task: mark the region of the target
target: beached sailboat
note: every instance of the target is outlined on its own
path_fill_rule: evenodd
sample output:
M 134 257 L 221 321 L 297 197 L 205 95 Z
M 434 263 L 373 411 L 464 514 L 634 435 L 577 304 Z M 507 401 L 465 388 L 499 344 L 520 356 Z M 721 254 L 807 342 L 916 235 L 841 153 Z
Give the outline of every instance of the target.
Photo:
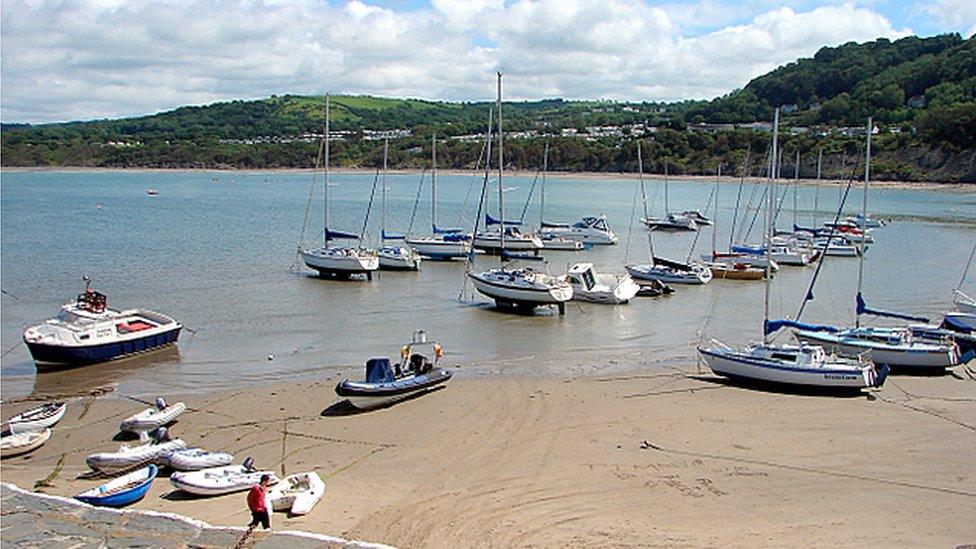
M 875 363 L 902 368 L 943 369 L 960 363 L 959 347 L 953 341 L 934 341 L 917 338 L 908 327 L 893 328 L 861 326 L 862 314 L 910 320 L 925 320 L 918 317 L 869 308 L 863 298 L 864 260 L 862 253 L 859 266 L 854 327 L 843 329 L 831 326 L 812 326 L 786 321 L 781 326 L 793 326 L 795 336 L 801 341 L 823 346 L 830 351 L 846 356 L 860 356 L 867 352 Z M 866 216 L 871 157 L 871 133 L 872 121 L 869 117 L 866 144 L 864 186 L 863 191 L 862 214 Z M 806 299 L 812 298 L 811 290 Z
M 329 229 L 329 135 L 330 129 L 329 94 L 325 95 L 325 129 L 321 147 L 324 152 L 324 214 L 323 244 L 319 247 L 305 247 L 303 243 L 299 248 L 299 255 L 307 266 L 317 271 L 320 275 L 347 278 L 354 275 L 365 275 L 368 281 L 372 279 L 372 274 L 380 267 L 377 252 L 360 247 L 344 246 L 332 244 L 334 240 L 361 240 L 361 235 Z
M 640 284 L 644 281 L 657 281 L 665 283 L 688 284 L 706 284 L 712 279 L 712 272 L 706 265 L 699 263 L 688 263 L 671 260 L 655 256 L 651 231 L 647 232 L 650 259 L 650 263 L 625 265 L 627 272 Z M 638 140 L 637 147 L 640 189 L 642 194 L 644 213 L 644 219 L 647 219 L 647 198 L 643 175 L 643 162 L 640 142 Z
M 700 346 L 698 352 L 704 361 L 715 374 L 729 378 L 764 383 L 822 389 L 855 390 L 882 386 L 887 374 L 887 368 L 876 368 L 870 361 L 863 358 L 852 360 L 828 356 L 822 347 L 811 345 L 776 345 L 770 342 L 769 335 L 775 331 L 769 320 L 771 278 L 767 274 L 765 288 L 764 321 L 762 342 L 750 344 L 742 348 L 734 348 L 715 340 L 708 347 Z M 766 207 L 766 238 L 767 255 L 773 231 L 773 192 L 768 192 Z M 774 114 L 772 163 L 776 157 L 779 109 Z M 770 169 L 770 191 L 775 187 L 774 169 Z
M 437 223 L 437 178 L 436 135 L 433 135 L 431 141 L 431 160 L 432 164 L 431 177 L 431 224 L 432 234 L 428 236 L 407 236 L 405 242 L 416 250 L 421 256 L 432 259 L 443 260 L 459 259 L 466 258 L 471 249 L 471 235 L 465 234 L 459 229 L 439 227 Z
M 62 368 L 101 362 L 156 350 L 174 344 L 178 339 L 183 325 L 163 314 L 143 309 L 114 310 L 108 308 L 106 295 L 91 289 L 91 280 L 84 276 L 85 290 L 76 300 L 62 305 L 58 316 L 41 324 L 26 328 L 23 334 L 23 340 L 36 363 L 45 368 Z
M 389 233 L 386 229 L 387 205 L 387 191 L 388 187 L 387 174 L 389 139 L 384 139 L 383 162 L 383 169 L 381 183 L 381 247 L 378 251 L 379 268 L 383 270 L 419 270 L 421 262 L 421 255 L 408 245 L 387 244 L 388 241 L 404 241 L 406 235 Z
M 530 268 L 511 269 L 504 265 L 500 268 L 467 273 L 477 291 L 494 300 L 496 304 L 526 309 L 533 309 L 538 306 L 556 305 L 560 314 L 565 314 L 565 303 L 571 299 L 573 294 L 572 286 L 568 282 Z M 497 105 L 498 119 L 498 175 L 500 227 L 505 227 L 504 216 L 504 204 L 503 169 L 504 165 L 503 150 L 502 113 L 501 108 L 502 74 L 498 73 L 497 85 L 498 89 Z M 495 245 L 504 262 L 509 252 L 524 250 L 525 239 L 509 231 L 514 226 L 498 231 Z M 539 245 L 532 250 L 541 249 L 541 243 L 537 236 L 532 235 L 533 242 Z M 476 230 L 475 244 L 477 248 L 479 237 Z

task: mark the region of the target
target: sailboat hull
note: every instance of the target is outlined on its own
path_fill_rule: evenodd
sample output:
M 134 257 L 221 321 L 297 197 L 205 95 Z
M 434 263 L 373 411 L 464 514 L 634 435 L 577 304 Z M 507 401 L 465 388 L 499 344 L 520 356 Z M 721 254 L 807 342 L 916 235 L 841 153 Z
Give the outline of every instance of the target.
M 450 241 L 434 237 L 436 238 L 407 238 L 405 242 L 415 249 L 417 253 L 426 258 L 438 260 L 442 260 L 461 259 L 466 258 L 470 251 L 471 247 L 470 243 L 466 241 Z
M 959 364 L 959 353 L 955 344 L 927 344 L 923 343 L 905 344 L 892 344 L 849 336 L 842 333 L 835 333 L 797 330 L 793 333 L 802 342 L 823 346 L 829 352 L 848 357 L 856 357 L 868 351 L 871 358 L 876 364 L 885 364 L 893 367 L 943 369 Z
M 885 372 L 877 372 L 874 368 L 868 367 L 828 368 L 804 368 L 779 364 L 775 361 L 758 358 L 746 353 L 741 353 L 730 350 L 698 349 L 701 355 L 708 366 L 715 374 L 729 378 L 784 385 L 838 389 L 858 390 L 873 387 L 878 387 L 883 383 Z
M 488 297 L 505 304 L 533 306 L 560 304 L 567 302 L 573 297 L 572 287 L 567 284 L 552 286 L 520 286 L 508 285 L 489 279 L 481 273 L 468 273 L 477 291 Z
M 369 275 L 379 267 L 379 261 L 377 256 L 364 253 L 352 248 L 345 248 L 331 247 L 324 250 L 302 250 L 301 255 L 303 260 L 306 265 L 324 275 L 339 276 L 349 276 L 357 274 L 364 274 Z

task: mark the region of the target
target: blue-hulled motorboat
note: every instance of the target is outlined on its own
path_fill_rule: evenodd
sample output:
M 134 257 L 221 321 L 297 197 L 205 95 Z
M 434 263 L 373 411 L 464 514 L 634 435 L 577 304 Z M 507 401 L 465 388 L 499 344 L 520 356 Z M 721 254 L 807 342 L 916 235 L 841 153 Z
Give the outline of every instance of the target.
M 106 361 L 158 349 L 176 343 L 183 325 L 171 318 L 156 312 L 140 309 L 118 311 L 107 308 L 107 296 L 90 288 L 90 280 L 85 276 L 86 288 L 76 299 L 63 305 L 57 317 L 26 329 L 23 338 L 35 362 L 56 367 L 69 367 Z
M 110 507 L 121 507 L 129 505 L 142 499 L 149 489 L 158 472 L 157 466 L 151 464 L 146 467 L 125 475 L 121 476 L 75 496 L 78 500 L 92 505 Z
M 366 363 L 366 381 L 343 380 L 335 388 L 337 395 L 348 399 L 353 406 L 362 409 L 368 409 L 392 403 L 421 393 L 446 382 L 451 378 L 452 372 L 436 365 L 443 354 L 441 346 L 435 342 L 428 341 L 426 331 L 419 330 L 414 333 L 412 341 L 401 348 L 401 356 L 404 362 L 391 365 L 390 359 L 386 357 L 371 358 Z

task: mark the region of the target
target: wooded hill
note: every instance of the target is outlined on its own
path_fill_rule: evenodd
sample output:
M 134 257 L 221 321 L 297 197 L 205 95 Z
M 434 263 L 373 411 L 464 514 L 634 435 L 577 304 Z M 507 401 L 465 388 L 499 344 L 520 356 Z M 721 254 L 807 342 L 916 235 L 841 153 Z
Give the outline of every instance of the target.
M 648 169 L 661 172 L 666 161 L 673 173 L 712 174 L 720 163 L 727 174 L 736 170 L 750 149 L 755 172 L 770 139 L 768 131 L 731 125 L 771 121 L 773 109 L 781 106 L 785 173 L 792 173 L 792 151 L 800 149 L 802 176 L 812 176 L 817 150 L 825 151 L 825 176 L 843 177 L 863 147 L 862 129 L 868 115 L 874 116 L 879 128 L 873 170 L 878 178 L 915 181 L 976 182 L 976 39 L 951 34 L 927 38 L 913 37 L 821 49 L 812 59 L 802 59 L 753 80 L 742 89 L 714 100 L 673 103 L 549 100 L 505 103 L 506 157 L 513 168 L 532 169 L 540 165 L 544 140 L 551 140 L 550 170 L 616 172 L 636 171 L 635 138 L 644 139 Z M 235 101 L 188 107 L 144 117 L 38 125 L 2 125 L 2 166 L 159 167 L 163 168 L 291 168 L 313 166 L 325 116 L 322 97 L 283 95 L 255 101 Z M 410 130 L 391 141 L 391 162 L 395 168 L 427 166 L 431 133 L 444 137 L 438 148 L 440 168 L 471 168 L 478 159 L 482 142 L 469 136 L 485 132 L 492 102 L 439 102 L 359 96 L 332 97 L 332 130 L 346 133 L 333 147 L 333 165 L 369 167 L 379 164 L 382 145 L 374 131 Z

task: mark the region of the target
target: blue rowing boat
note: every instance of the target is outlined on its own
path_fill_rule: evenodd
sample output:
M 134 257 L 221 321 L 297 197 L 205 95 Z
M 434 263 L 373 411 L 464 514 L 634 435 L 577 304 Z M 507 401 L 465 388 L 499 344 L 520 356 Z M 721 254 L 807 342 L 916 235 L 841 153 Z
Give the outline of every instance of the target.
M 95 506 L 116 507 L 123 507 L 141 500 L 148 491 L 158 472 L 157 466 L 151 464 L 146 467 L 114 479 L 96 487 L 76 495 L 75 499 Z

